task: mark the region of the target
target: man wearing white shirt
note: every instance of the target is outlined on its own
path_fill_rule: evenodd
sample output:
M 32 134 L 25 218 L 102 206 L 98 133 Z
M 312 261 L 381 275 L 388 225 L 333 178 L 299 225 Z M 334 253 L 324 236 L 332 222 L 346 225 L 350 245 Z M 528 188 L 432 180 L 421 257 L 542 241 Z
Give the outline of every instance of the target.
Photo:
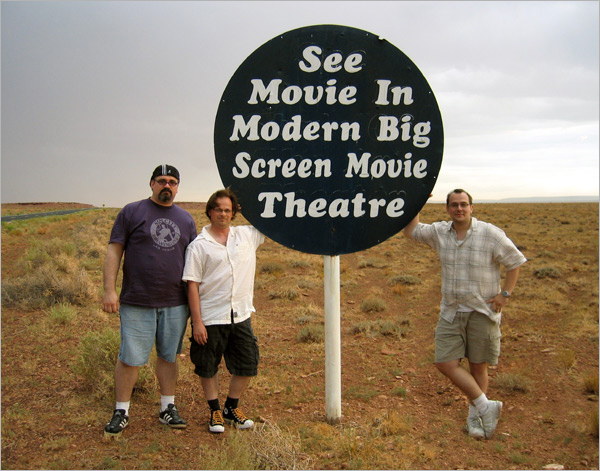
M 255 310 L 253 304 L 253 294 L 256 263 L 256 250 L 265 240 L 264 236 L 252 226 L 230 226 L 238 210 L 237 198 L 231 190 L 223 189 L 214 193 L 207 202 L 206 213 L 210 222 L 187 248 L 183 279 L 187 284 L 188 299 L 192 323 L 192 333 L 190 357 L 195 366 L 195 373 L 199 376 L 210 411 L 209 430 L 214 433 L 224 433 L 224 421 L 230 423 L 239 429 L 252 428 L 253 422 L 237 406 L 252 377 L 256 376 L 259 358 L 259 347 L 251 326 L 251 315 Z M 226 401 L 222 412 L 218 396 L 218 367 L 223 357 L 232 376 Z

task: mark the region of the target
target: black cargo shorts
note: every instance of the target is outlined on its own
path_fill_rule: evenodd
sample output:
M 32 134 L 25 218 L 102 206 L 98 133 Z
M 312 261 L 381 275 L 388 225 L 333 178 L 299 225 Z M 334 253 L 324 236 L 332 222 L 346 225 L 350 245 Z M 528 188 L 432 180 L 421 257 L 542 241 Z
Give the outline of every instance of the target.
M 208 336 L 207 343 L 203 345 L 199 344 L 191 336 L 190 358 L 195 366 L 194 373 L 204 378 L 212 378 L 217 372 L 222 358 L 224 357 L 227 368 L 232 375 L 241 376 L 256 376 L 259 359 L 259 351 L 258 342 L 251 327 L 251 317 L 237 324 L 223 324 L 206 326 Z

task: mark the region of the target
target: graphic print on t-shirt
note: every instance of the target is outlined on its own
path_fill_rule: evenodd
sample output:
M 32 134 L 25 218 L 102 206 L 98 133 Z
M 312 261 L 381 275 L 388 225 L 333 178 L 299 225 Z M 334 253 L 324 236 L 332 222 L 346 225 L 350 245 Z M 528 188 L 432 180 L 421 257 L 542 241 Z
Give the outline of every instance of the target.
M 152 224 L 150 230 L 152 238 L 156 244 L 163 248 L 170 248 L 176 245 L 181 236 L 181 232 L 177 224 L 169 219 L 163 218 L 158 218 Z

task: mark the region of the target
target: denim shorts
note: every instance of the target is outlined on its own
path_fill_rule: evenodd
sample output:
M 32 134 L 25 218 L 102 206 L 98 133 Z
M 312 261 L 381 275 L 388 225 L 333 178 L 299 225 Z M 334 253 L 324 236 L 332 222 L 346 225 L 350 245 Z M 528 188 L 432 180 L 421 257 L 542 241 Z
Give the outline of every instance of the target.
M 122 304 L 120 306 L 121 342 L 118 360 L 129 366 L 142 366 L 147 364 L 153 345 L 156 345 L 157 357 L 172 363 L 176 361 L 176 356 L 181 352 L 183 338 L 187 325 L 189 314 L 188 305 L 160 308 L 151 308 Z
M 440 317 L 435 332 L 435 363 L 442 363 L 467 357 L 470 363 L 487 363 L 491 365 L 497 365 L 500 352 L 500 341 L 501 337 L 500 324 L 493 321 L 484 314 L 473 311 L 471 312 L 458 312 L 451 323 Z
M 207 343 L 203 345 L 199 344 L 191 336 L 190 357 L 195 366 L 194 372 L 200 377 L 211 378 L 216 374 L 223 356 L 228 370 L 234 376 L 256 376 L 259 360 L 259 346 L 251 325 L 251 317 L 244 321 L 236 324 L 214 325 L 206 326 L 208 337 Z

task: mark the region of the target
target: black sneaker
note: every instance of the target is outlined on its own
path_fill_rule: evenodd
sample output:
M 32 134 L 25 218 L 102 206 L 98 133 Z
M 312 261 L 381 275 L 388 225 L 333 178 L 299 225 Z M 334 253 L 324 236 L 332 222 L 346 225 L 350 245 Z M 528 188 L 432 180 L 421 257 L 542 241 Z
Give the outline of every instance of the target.
M 224 422 L 222 413 L 220 409 L 218 410 L 212 410 L 209 423 L 209 431 L 212 433 L 223 433 L 225 429 L 224 428 Z
M 231 408 L 225 407 L 223 411 L 223 416 L 225 421 L 229 424 L 233 425 L 238 429 L 248 429 L 253 427 L 254 423 L 251 419 L 247 418 L 240 408 Z
M 121 409 L 115 409 L 112 418 L 108 424 L 104 427 L 105 436 L 114 437 L 119 436 L 124 429 L 128 424 L 129 417 L 125 414 L 125 410 Z
M 186 428 L 187 426 L 186 422 L 180 417 L 177 409 L 174 404 L 169 404 L 167 408 L 163 411 L 159 413 L 159 418 L 160 422 L 169 426 L 169 427 L 179 429 Z

